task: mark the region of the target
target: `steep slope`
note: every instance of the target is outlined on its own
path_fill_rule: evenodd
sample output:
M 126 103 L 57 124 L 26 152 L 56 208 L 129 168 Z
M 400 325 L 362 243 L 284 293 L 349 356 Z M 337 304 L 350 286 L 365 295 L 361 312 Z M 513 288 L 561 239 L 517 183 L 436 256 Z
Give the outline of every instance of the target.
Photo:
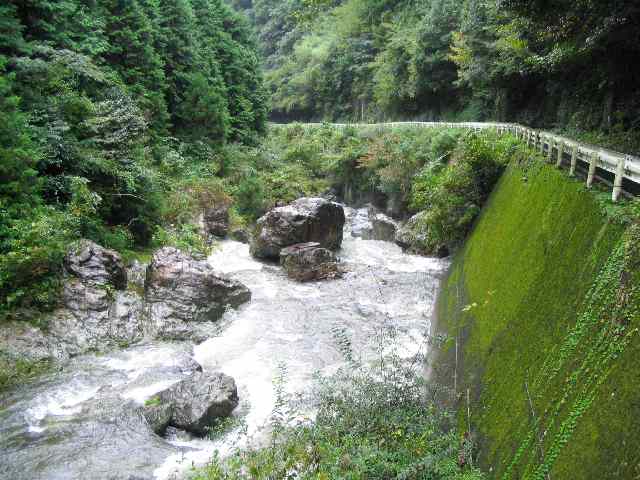
M 460 424 L 478 432 L 481 447 L 480 462 L 494 478 L 510 479 L 529 478 L 577 479 L 602 478 L 635 478 L 639 471 L 640 395 L 637 391 L 638 374 L 633 364 L 640 353 L 640 342 L 637 333 L 640 322 L 640 260 L 638 223 L 631 220 L 630 208 L 607 206 L 597 195 L 548 165 L 510 167 L 501 179 L 464 249 L 459 253 L 440 295 L 440 330 L 450 335 L 446 350 L 439 360 L 438 377 L 451 383 L 456 372 Z

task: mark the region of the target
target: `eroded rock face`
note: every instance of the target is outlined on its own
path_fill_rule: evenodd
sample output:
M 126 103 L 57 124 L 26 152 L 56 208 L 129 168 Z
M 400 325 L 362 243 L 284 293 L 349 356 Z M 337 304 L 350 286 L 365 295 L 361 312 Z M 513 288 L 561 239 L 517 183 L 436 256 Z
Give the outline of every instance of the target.
M 64 263 L 66 272 L 75 277 L 82 283 L 86 285 L 110 285 L 117 289 L 125 289 L 127 282 L 127 276 L 123 261 L 118 253 L 112 250 L 107 249 L 89 240 L 83 239 L 78 242 L 78 244 L 71 249 L 65 258 Z
M 155 252 L 147 271 L 145 290 L 146 311 L 149 317 L 150 329 L 153 336 L 168 339 L 185 339 L 191 337 L 192 329 L 189 322 L 208 322 L 218 320 L 223 314 L 227 307 L 236 308 L 251 299 L 251 293 L 243 284 L 217 273 L 209 263 L 194 258 L 172 247 L 165 247 Z
M 259 258 L 278 259 L 282 249 L 295 244 L 310 242 L 318 242 L 321 247 L 333 250 L 338 249 L 342 242 L 343 229 L 345 218 L 343 207 L 335 202 L 331 202 L 322 198 L 301 198 L 286 206 L 275 208 L 259 219 L 251 243 L 251 254 Z
M 127 280 L 129 284 L 141 290 L 144 289 L 144 285 L 146 277 L 146 272 L 147 264 L 141 262 L 137 260 L 133 260 L 127 267 Z
M 333 278 L 337 278 L 340 274 L 336 257 L 330 250 L 321 247 L 319 243 L 312 242 L 295 245 L 282 249 L 280 253 L 280 262 L 290 278 L 300 282 Z
M 393 242 L 395 239 L 397 228 L 397 223 L 389 217 L 381 213 L 376 213 L 371 217 L 372 231 L 372 238 L 375 240 L 388 241 Z
M 142 299 L 134 293 L 122 291 L 127 287 L 127 273 L 120 255 L 116 252 L 102 247 L 88 240 L 82 240 L 67 253 L 64 264 L 66 277 L 62 293 L 62 301 L 64 308 L 54 312 L 49 321 L 48 336 L 62 348 L 66 355 L 76 355 L 89 350 L 101 350 L 134 343 L 142 339 Z
M 145 407 L 143 411 L 146 419 L 155 432 L 161 434 L 169 425 L 181 429 L 203 436 L 216 419 L 229 417 L 238 404 L 237 388 L 233 378 L 219 372 L 196 372 L 190 376 L 182 380 L 155 396 Z

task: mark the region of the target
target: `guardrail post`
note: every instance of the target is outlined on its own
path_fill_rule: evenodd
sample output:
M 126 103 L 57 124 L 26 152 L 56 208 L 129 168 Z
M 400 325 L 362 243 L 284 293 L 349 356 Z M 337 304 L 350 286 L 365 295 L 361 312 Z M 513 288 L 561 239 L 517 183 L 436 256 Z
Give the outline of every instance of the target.
M 540 143 L 540 151 L 543 156 L 544 156 L 545 152 L 545 140 L 542 134 L 539 135 Z
M 597 152 L 593 152 L 591 156 L 588 173 L 587 180 L 587 188 L 591 188 L 593 184 L 594 179 L 599 156 Z
M 561 168 L 562 166 L 564 150 L 565 146 L 563 141 L 559 141 L 557 145 L 557 159 L 556 166 L 557 168 Z
M 624 175 L 626 161 L 627 157 L 625 156 L 618 159 L 618 160 L 614 182 L 613 186 L 612 197 L 612 202 L 617 202 L 622 192 L 622 187 Z
M 577 162 L 578 153 L 579 149 L 577 145 L 575 145 L 572 150 L 571 161 L 570 167 L 569 176 L 574 177 L 576 168 Z

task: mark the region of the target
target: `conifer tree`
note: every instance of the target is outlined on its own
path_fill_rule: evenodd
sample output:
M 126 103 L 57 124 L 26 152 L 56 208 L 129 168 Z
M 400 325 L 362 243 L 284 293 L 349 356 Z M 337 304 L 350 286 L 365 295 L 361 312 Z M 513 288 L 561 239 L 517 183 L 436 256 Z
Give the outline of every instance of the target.
M 140 99 L 139 102 L 156 134 L 165 134 L 168 122 L 168 115 L 164 97 L 166 86 L 163 62 L 154 45 L 155 37 L 152 24 L 138 0 L 110 0 L 106 3 L 108 14 L 108 20 L 106 24 L 107 37 L 109 41 L 109 49 L 104 55 L 105 60 L 116 69 L 133 94 Z

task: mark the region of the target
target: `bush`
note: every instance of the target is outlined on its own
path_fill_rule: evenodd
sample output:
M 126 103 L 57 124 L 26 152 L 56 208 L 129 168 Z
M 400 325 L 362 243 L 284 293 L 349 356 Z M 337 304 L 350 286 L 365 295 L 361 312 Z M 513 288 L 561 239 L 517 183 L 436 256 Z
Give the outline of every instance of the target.
M 426 253 L 450 251 L 462 243 L 507 164 L 518 151 L 517 142 L 513 137 L 499 137 L 490 133 L 470 135 L 461 139 L 453 153 L 451 161 L 446 165 L 428 164 L 415 179 L 411 188 L 410 208 L 414 211 L 424 211 L 411 226 L 415 244 L 412 249 Z
M 182 224 L 180 225 L 166 227 L 158 226 L 152 238 L 151 245 L 154 248 L 160 248 L 166 246 L 172 246 L 192 255 L 201 256 L 206 256 L 210 254 L 211 248 L 200 233 L 195 225 L 191 224 Z

